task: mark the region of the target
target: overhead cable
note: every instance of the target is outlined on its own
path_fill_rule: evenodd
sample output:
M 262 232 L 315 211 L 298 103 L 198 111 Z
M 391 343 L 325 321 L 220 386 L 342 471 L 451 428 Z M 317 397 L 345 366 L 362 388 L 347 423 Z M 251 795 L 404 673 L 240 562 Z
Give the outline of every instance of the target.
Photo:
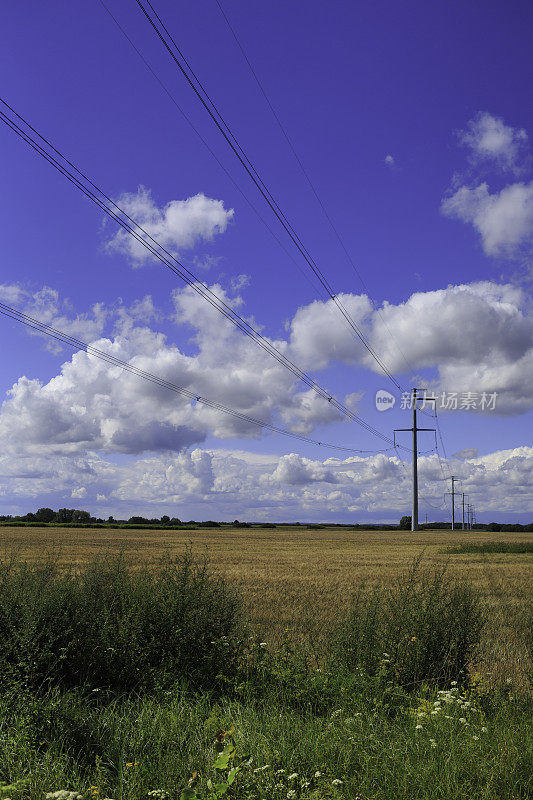
M 0 301 L 0 314 L 6 317 L 23 324 L 41 334 L 45 335 L 106 362 L 111 366 L 118 367 L 138 377 L 185 397 L 191 401 L 231 416 L 240 420 L 271 431 L 275 433 L 294 438 L 306 443 L 341 451 L 357 453 L 370 453 L 385 452 L 385 450 L 362 450 L 320 441 L 261 420 L 215 401 L 209 399 L 163 378 L 140 368 L 128 361 L 124 361 L 111 353 L 107 352 L 85 342 L 76 337 L 59 330 L 20 311 Z
M 172 59 L 189 84 L 222 135 L 233 152 L 302 256 L 304 260 L 355 335 L 370 354 L 382 371 L 398 389 L 402 391 L 402 387 L 373 349 L 362 332 L 349 313 L 317 263 L 311 255 L 237 139 L 167 28 L 149 0 L 135 0 Z
M 137 222 L 133 219 L 51 143 L 34 128 L 1 97 L 0 102 L 12 113 L 10 118 L 0 107 L 0 119 L 14 132 L 127 232 L 140 244 L 236 327 L 319 396 L 331 404 L 337 411 L 369 432 L 391 445 L 392 439 L 369 424 L 361 417 L 337 399 L 280 351 L 229 305 L 198 279 L 196 275 L 153 237 Z M 38 137 L 40 142 L 35 139 L 32 133 Z M 17 119 L 23 126 L 19 125 Z

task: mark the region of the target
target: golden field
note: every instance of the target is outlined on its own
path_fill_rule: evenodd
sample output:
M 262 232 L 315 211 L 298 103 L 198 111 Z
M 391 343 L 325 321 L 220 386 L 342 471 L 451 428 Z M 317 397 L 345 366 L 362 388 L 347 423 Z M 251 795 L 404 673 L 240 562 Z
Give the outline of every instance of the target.
M 16 554 L 30 561 L 50 554 L 64 563 L 79 563 L 98 555 L 122 552 L 133 565 L 148 563 L 168 553 L 179 554 L 189 547 L 199 555 L 207 554 L 213 567 L 241 587 L 253 628 L 265 639 L 275 641 L 286 628 L 294 635 L 307 632 L 319 644 L 323 634 L 347 601 L 353 589 L 362 583 L 391 582 L 399 579 L 416 557 L 421 557 L 423 567 L 448 565 L 450 574 L 470 581 L 480 589 L 490 610 L 490 623 L 487 627 L 481 669 L 494 678 L 511 675 L 523 685 L 530 667 L 523 638 L 523 615 L 531 599 L 533 558 L 530 554 L 476 554 L 450 555 L 441 551 L 464 542 L 533 541 L 532 533 L 499 533 L 450 531 L 352 531 L 336 528 L 317 530 L 290 528 L 264 529 L 210 529 L 194 531 L 0 527 L 0 551 L 4 558 Z

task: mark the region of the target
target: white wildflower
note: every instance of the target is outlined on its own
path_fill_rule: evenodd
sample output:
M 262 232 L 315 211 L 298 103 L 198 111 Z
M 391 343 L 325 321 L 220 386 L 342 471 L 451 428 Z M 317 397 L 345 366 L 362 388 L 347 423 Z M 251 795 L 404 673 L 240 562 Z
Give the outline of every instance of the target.
M 457 681 L 451 681 L 451 686 L 457 686 Z
M 482 727 L 481 728 L 481 732 L 485 733 L 488 732 L 488 728 L 484 726 Z
M 476 735 L 475 734 L 472 738 L 475 740 L 479 740 L 480 737 Z
M 436 748 L 437 746 L 437 744 L 435 740 L 434 739 L 430 739 L 431 746 L 432 748 Z
M 332 785 L 337 786 L 339 786 L 343 784 L 343 781 L 339 779 L 336 779 L 332 780 Z
M 296 790 L 292 789 L 287 792 L 287 796 L 288 800 L 292 800 L 291 799 L 296 797 Z
M 315 778 L 319 778 L 322 777 L 322 773 L 321 772 L 317 770 L 314 775 Z
M 298 773 L 295 772 L 288 776 L 288 780 L 296 780 L 294 779 L 298 778 Z
M 457 720 L 461 723 L 465 724 L 466 722 L 466 718 L 462 717 Z
M 418 724 L 415 726 L 415 730 L 419 730 L 423 728 L 424 727 L 420 724 Z

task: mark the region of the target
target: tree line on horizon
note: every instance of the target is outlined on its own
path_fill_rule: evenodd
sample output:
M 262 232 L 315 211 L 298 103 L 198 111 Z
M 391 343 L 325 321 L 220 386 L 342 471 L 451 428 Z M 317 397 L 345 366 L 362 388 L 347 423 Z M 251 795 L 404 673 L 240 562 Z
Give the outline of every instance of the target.
M 0 515 L 0 523 L 31 524 L 81 525 L 86 526 L 94 525 L 105 526 L 148 526 L 175 527 L 196 526 L 205 528 L 227 526 L 239 528 L 249 528 L 253 527 L 274 528 L 281 526 L 303 527 L 312 530 L 335 527 L 362 530 L 411 530 L 411 517 L 403 516 L 398 524 L 347 523 L 255 522 L 242 522 L 236 519 L 232 522 L 220 522 L 212 520 L 202 521 L 183 521 L 176 517 L 163 515 L 159 518 L 147 518 L 135 515 L 127 519 L 115 519 L 112 515 L 106 519 L 93 516 L 86 510 L 62 508 L 57 511 L 43 506 L 35 512 L 30 512 L 24 515 Z M 533 532 L 533 523 L 524 524 L 491 522 L 474 524 L 472 531 L 500 532 Z M 451 529 L 451 522 L 436 521 L 419 525 L 421 530 Z M 460 523 L 456 523 L 456 529 L 460 530 Z

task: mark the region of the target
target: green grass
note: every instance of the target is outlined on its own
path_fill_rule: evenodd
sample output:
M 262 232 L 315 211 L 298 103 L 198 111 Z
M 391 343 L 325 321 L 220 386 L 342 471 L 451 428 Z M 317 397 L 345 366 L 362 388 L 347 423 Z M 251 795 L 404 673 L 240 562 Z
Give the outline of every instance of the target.
M 531 797 L 531 730 L 528 726 L 526 701 L 513 699 L 508 695 L 486 697 L 476 692 L 470 696 L 471 707 L 447 706 L 435 716 L 429 712 L 438 695 L 427 690 L 411 697 L 407 705 L 393 714 L 385 712 L 378 699 L 361 692 L 342 698 L 323 716 L 289 709 L 274 696 L 269 700 L 243 702 L 170 692 L 160 698 L 116 699 L 102 704 L 78 691 L 64 692 L 53 690 L 40 698 L 4 695 L 0 725 L 0 779 L 9 782 L 26 777 L 30 784 L 18 794 L 36 800 L 52 790 L 69 789 L 90 796 L 90 786 L 98 787 L 99 796 L 127 800 L 140 800 L 156 789 L 166 790 L 172 798 L 179 798 L 194 771 L 198 771 L 198 797 L 204 797 L 216 755 L 213 746 L 217 731 L 233 729 L 237 759 L 252 757 L 249 765 L 244 767 L 228 797 L 285 799 L 291 789 L 298 787 L 297 797 L 338 797 L 354 799 L 357 792 L 371 800 L 508 800 Z M 301 786 L 302 781 L 312 783 L 308 791 Z M 336 788 L 331 781 L 343 781 Z M 297 772 L 297 780 L 287 777 Z
M 286 637 L 276 650 L 248 636 L 236 593 L 206 564 L 186 555 L 142 571 L 129 571 L 122 559 L 101 559 L 66 572 L 50 561 L 38 564 L 6 562 L 0 572 L 0 798 L 43 800 L 47 794 L 65 789 L 95 800 L 215 800 L 224 796 L 234 800 L 356 800 L 524 800 L 532 795 L 532 701 L 509 683 L 494 690 L 482 676 L 469 674 L 467 660 L 475 655 L 483 616 L 476 591 L 439 570 L 423 571 L 417 562 L 396 585 L 359 592 L 331 635 L 332 647 L 318 654 L 308 642 L 297 645 Z
M 457 547 L 452 547 L 442 551 L 448 554 L 482 554 L 517 553 L 515 554 L 533 553 L 533 543 L 529 542 L 487 542 L 483 543 L 463 543 Z

